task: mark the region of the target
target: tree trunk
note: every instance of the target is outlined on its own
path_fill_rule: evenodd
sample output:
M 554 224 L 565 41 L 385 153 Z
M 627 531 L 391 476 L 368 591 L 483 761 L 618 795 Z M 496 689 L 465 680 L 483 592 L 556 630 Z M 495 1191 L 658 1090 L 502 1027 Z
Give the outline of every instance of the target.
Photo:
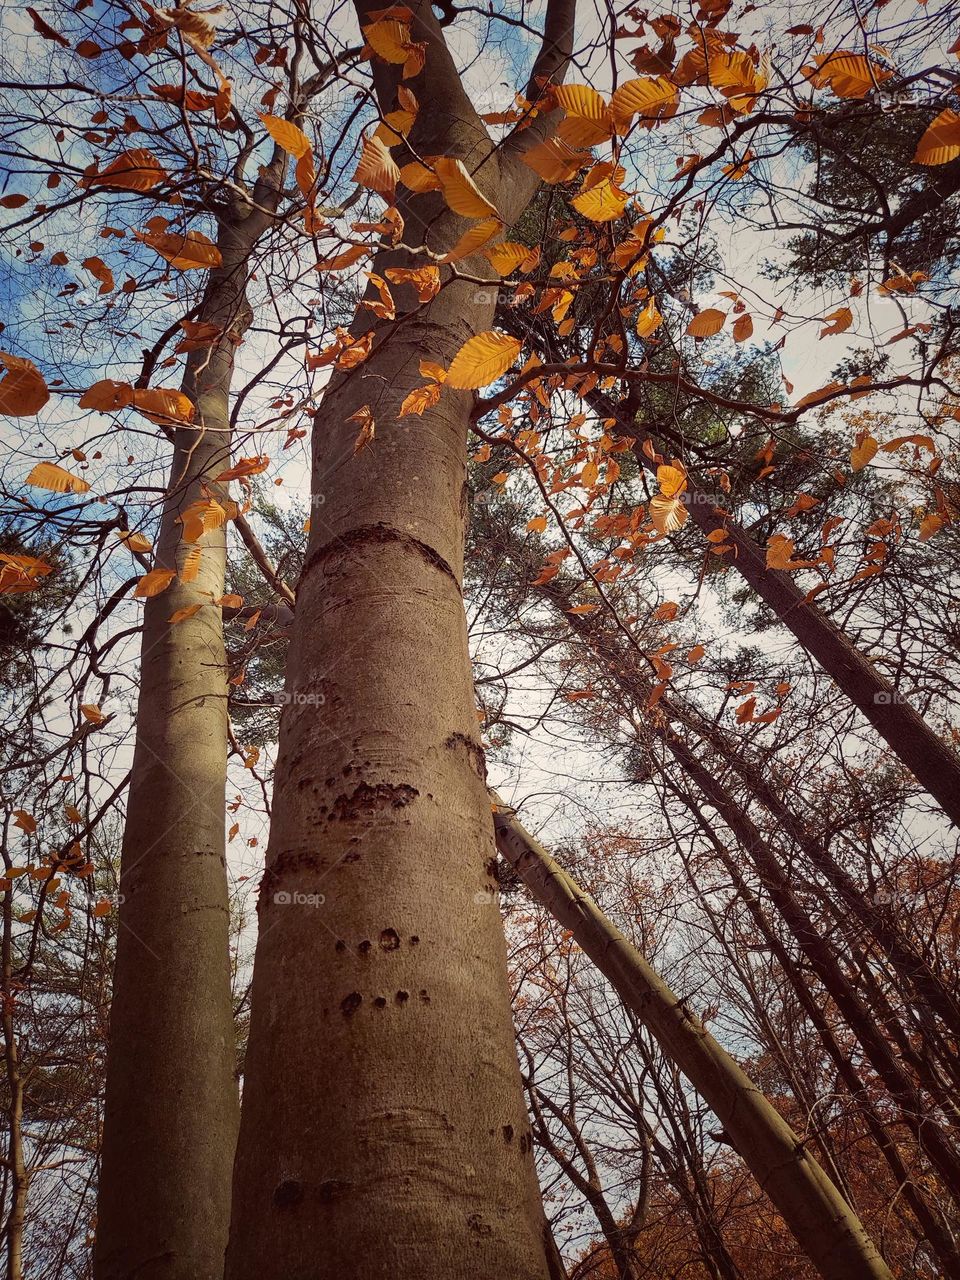
M 530 1139 L 515 1057 L 501 922 L 491 894 L 493 853 L 460 587 L 467 396 L 450 392 L 414 428 L 394 420 L 401 397 L 417 382 L 420 355 L 446 364 L 470 333 L 488 328 L 490 307 L 476 308 L 474 285 L 449 286 L 421 317 L 367 360 L 364 378 L 350 377 L 326 396 L 316 430 L 315 480 L 330 486 L 314 516 L 291 641 L 266 873 L 263 878 L 228 1277 L 307 1278 L 377 1275 L 538 1278 L 545 1274 Z M 372 396 L 379 421 L 375 444 L 352 458 L 357 425 L 347 419 Z
M 893 1278 L 856 1215 L 804 1145 L 761 1092 L 593 901 L 502 805 L 494 815 L 498 849 L 521 876 L 533 895 L 574 937 L 631 1009 L 715 1112 L 737 1150 L 787 1222 L 801 1247 L 826 1280 L 852 1280 L 856 1277 Z
M 226 1275 L 232 1280 L 340 1280 L 344 1275 L 446 1280 L 544 1280 L 547 1266 L 528 1122 L 514 1043 L 502 926 L 492 890 L 495 859 L 461 594 L 467 432 L 472 396 L 448 387 L 423 417 L 396 418 L 404 395 L 421 384 L 420 358 L 446 364 L 468 338 L 491 327 L 497 288 L 453 279 L 446 268 L 444 287 L 432 302 L 419 306 L 409 286 L 394 290 L 399 320 L 375 323 L 360 310 L 352 332 L 376 331 L 371 357 L 330 384 L 314 426 L 312 527 L 292 632 L 266 871 L 261 888 L 249 1043 Z M 532 195 L 537 179 L 491 142 L 465 95 L 428 3 L 415 6 L 414 38 L 427 42 L 425 70 L 407 82 L 422 105 L 413 141 L 420 155 L 457 155 L 509 224 Z M 398 201 L 409 243 L 444 253 L 468 225 L 430 194 Z M 397 70 L 373 64 L 381 110 L 392 110 Z M 377 424 L 375 441 L 356 454 L 357 412 L 368 405 Z M 405 251 L 380 250 L 373 271 L 425 262 Z M 492 277 L 485 258 L 457 264 L 466 275 Z M 570 13 L 566 13 L 557 37 L 569 41 Z
M 194 500 L 226 493 L 213 479 L 230 465 L 229 398 L 235 344 L 225 335 L 214 347 L 189 353 L 183 388 L 196 405 L 195 427 L 177 429 L 155 565 L 179 571 L 170 588 L 145 601 L 135 750 L 121 858 L 119 925 L 112 1003 L 94 1273 L 98 1280 L 220 1280 L 229 1221 L 230 1176 L 239 1115 L 232 1005 L 224 822 L 227 755 L 227 668 L 218 600 L 224 593 L 226 527 L 207 533 L 193 547 L 184 543 L 180 515 Z M 251 319 L 245 293 L 253 224 L 238 231 L 224 222 L 218 240 L 224 263 L 211 273 L 198 317 L 239 336 Z M 182 579 L 186 556 L 201 547 L 199 570 L 192 581 Z M 177 610 L 201 603 L 196 614 L 172 626 L 168 620 Z
M 689 491 L 689 509 L 692 519 L 705 534 L 724 523 L 735 552 L 729 562 L 850 699 L 922 785 L 935 798 L 954 825 L 960 826 L 960 760 L 899 692 L 850 641 L 831 619 L 810 602 L 788 573 L 766 569 L 765 554 L 741 527 L 724 517 L 704 493 L 691 484 Z M 645 457 L 639 447 L 634 454 Z

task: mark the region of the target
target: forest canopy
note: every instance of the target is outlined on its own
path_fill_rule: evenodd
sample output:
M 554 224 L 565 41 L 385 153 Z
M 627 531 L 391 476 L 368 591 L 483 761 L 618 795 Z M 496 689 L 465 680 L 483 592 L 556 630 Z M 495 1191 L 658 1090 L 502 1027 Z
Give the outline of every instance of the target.
M 4 8 L 0 67 L 0 428 L 0 764 L 2 778 L 0 1239 L 10 1280 L 491 1280 L 960 1280 L 960 677 L 958 673 L 960 24 L 945 0 L 791 5 L 692 0 L 614 7 L 555 0 L 488 3 L 40 1 Z

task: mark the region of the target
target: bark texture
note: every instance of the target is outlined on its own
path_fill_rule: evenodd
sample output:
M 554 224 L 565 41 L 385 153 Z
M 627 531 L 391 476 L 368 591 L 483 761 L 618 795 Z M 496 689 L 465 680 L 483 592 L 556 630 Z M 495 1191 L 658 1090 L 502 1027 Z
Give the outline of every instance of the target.
M 403 1276 L 405 1280 L 545 1280 L 548 1269 L 529 1129 L 515 1050 L 502 928 L 492 889 L 495 859 L 461 594 L 467 432 L 472 395 L 448 388 L 424 416 L 396 419 L 403 397 L 421 383 L 420 358 L 446 364 L 469 337 L 492 326 L 497 287 L 448 278 L 437 298 L 421 307 L 409 288 L 394 288 L 399 319 L 375 326 L 368 312 L 359 312 L 354 333 L 376 328 L 373 352 L 363 365 L 331 382 L 315 424 L 311 531 L 293 628 L 260 921 L 227 1273 L 229 1280 L 340 1280 L 344 1276 Z M 408 82 L 422 105 L 413 142 L 420 155 L 458 155 L 509 224 L 533 193 L 535 178 L 506 148 L 497 154 L 466 97 L 428 4 L 416 6 L 415 38 L 427 41 L 425 70 Z M 430 194 L 400 202 L 408 244 L 446 251 L 469 225 Z M 359 423 L 350 418 L 366 404 L 378 424 L 374 444 L 355 454 Z M 397 71 L 373 66 L 381 109 L 392 109 Z M 424 262 L 404 251 L 382 250 L 373 269 Z M 459 263 L 465 274 L 492 278 L 484 258 Z
M 201 547 L 199 570 L 192 582 L 176 578 L 167 590 L 145 601 L 135 750 L 121 860 L 119 925 L 112 1005 L 94 1275 L 105 1280 L 220 1280 L 229 1221 L 230 1174 L 239 1116 L 232 1006 L 224 823 L 227 752 L 227 668 L 218 600 L 224 591 L 226 528 L 205 534 L 193 547 L 184 543 L 181 513 L 196 499 L 226 494 L 213 478 L 230 464 L 228 401 L 235 343 L 227 336 L 211 349 L 190 353 L 183 387 L 196 406 L 195 427 L 177 429 L 155 565 L 183 572 L 187 554 Z M 247 262 L 255 237 L 252 224 L 239 231 L 225 224 L 217 237 L 224 263 L 211 273 L 199 315 L 239 337 L 250 320 L 245 294 Z M 198 613 L 174 626 L 168 621 L 177 610 L 201 602 Z
M 734 1146 L 782 1215 L 802 1248 L 826 1280 L 892 1280 L 891 1273 L 854 1212 L 803 1143 L 744 1072 L 591 899 L 522 826 L 505 806 L 498 806 L 494 819 L 498 848 L 538 900 L 573 937 L 718 1116 Z

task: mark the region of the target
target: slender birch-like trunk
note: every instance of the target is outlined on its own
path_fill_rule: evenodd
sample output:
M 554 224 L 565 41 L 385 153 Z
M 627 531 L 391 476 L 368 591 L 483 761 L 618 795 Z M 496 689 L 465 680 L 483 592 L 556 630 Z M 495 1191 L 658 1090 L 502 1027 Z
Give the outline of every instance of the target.
M 239 1114 L 231 982 L 225 843 L 225 797 L 227 754 L 227 667 L 218 599 L 224 594 L 226 531 L 223 526 L 186 545 L 180 515 L 198 499 L 227 496 L 214 478 L 230 465 L 229 400 L 235 345 L 251 319 L 246 293 L 250 254 L 265 223 L 261 214 L 237 222 L 221 221 L 217 242 L 223 263 L 211 272 L 197 318 L 223 328 L 221 340 L 188 356 L 183 389 L 197 407 L 193 426 L 173 431 L 174 449 L 154 565 L 183 573 L 188 553 L 201 549 L 196 577 L 179 577 L 145 604 L 135 749 L 122 850 L 118 936 L 112 1000 L 94 1274 L 100 1280 L 220 1280 L 229 1221 L 230 1180 Z M 172 626 L 174 612 L 201 603 L 196 614 Z M 271 198 L 265 178 L 260 181 L 262 199 Z

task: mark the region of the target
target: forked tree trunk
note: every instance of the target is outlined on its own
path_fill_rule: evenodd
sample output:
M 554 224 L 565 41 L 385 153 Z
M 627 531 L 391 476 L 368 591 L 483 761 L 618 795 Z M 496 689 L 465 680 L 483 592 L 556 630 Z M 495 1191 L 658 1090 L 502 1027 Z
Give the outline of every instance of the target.
M 567 929 L 616 990 L 624 1003 L 650 1032 L 722 1122 L 733 1145 L 785 1219 L 801 1247 L 826 1280 L 892 1280 L 891 1273 L 855 1213 L 802 1142 L 763 1094 L 593 901 L 524 828 L 507 808 L 499 805 L 494 817 L 498 850 L 523 879 L 535 898 Z
M 155 561 L 157 567 L 182 570 L 189 552 L 202 549 L 195 580 L 177 580 L 145 603 L 135 750 L 122 850 L 118 938 L 111 1013 L 94 1275 L 102 1280 L 220 1280 L 229 1221 L 230 1178 L 239 1114 L 231 982 L 224 822 L 227 755 L 227 668 L 218 600 L 224 592 L 226 533 L 224 527 L 204 535 L 193 547 L 184 543 L 180 514 L 195 500 L 226 493 L 213 479 L 230 465 L 229 398 L 235 343 L 226 336 L 213 347 L 189 354 L 183 388 L 196 405 L 195 426 L 177 430 Z M 236 229 L 224 223 L 217 238 L 224 262 L 211 275 L 198 316 L 239 337 L 250 321 L 245 282 L 257 228 L 252 220 Z M 199 612 L 173 626 L 169 620 L 176 611 L 200 603 Z
M 226 1273 L 230 1280 L 341 1280 L 345 1276 L 441 1280 L 544 1280 L 548 1267 L 529 1130 L 514 1043 L 501 920 L 490 892 L 495 859 L 461 594 L 467 432 L 472 396 L 447 388 L 423 417 L 396 418 L 404 395 L 421 384 L 420 358 L 447 365 L 466 339 L 491 327 L 497 287 L 446 280 L 436 300 L 419 307 L 410 289 L 394 289 L 399 320 L 377 324 L 373 353 L 359 369 L 337 376 L 325 395 L 314 428 L 313 513 L 291 642 L 253 983 L 251 1024 Z M 420 155 L 459 155 L 509 224 L 532 195 L 536 179 L 508 148 L 496 155 L 462 88 L 428 3 L 415 6 L 414 38 L 427 41 L 425 71 L 407 82 L 422 106 L 413 141 Z M 434 195 L 399 202 L 408 242 L 446 251 L 467 227 Z M 398 70 L 374 65 L 380 109 L 392 110 Z M 354 454 L 362 406 L 369 406 L 377 425 L 374 443 Z M 406 252 L 383 250 L 373 269 L 423 264 Z M 466 274 L 491 276 L 485 259 L 459 264 Z M 357 335 L 375 326 L 370 313 L 360 310 L 353 329 Z

